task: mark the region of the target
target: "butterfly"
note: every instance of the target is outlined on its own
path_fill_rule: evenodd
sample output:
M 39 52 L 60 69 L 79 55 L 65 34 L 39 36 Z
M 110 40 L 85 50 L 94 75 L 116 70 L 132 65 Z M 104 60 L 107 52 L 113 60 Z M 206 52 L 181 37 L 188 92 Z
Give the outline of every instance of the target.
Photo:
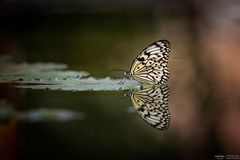
M 136 58 L 133 62 L 131 66 L 130 71 L 126 71 L 124 72 L 125 76 L 125 78 L 130 79 L 134 79 L 142 83 L 147 84 L 153 85 L 160 84 L 166 84 L 169 78 L 168 60 L 171 46 L 169 41 L 165 40 L 160 40 L 151 44 L 142 51 Z
M 169 127 L 170 123 L 170 118 L 171 120 L 170 113 L 168 107 L 169 89 L 167 85 L 162 85 L 155 88 L 147 88 L 140 90 L 131 90 L 129 95 L 133 106 L 135 109 L 141 116 L 145 121 L 155 128 L 161 130 L 165 130 Z

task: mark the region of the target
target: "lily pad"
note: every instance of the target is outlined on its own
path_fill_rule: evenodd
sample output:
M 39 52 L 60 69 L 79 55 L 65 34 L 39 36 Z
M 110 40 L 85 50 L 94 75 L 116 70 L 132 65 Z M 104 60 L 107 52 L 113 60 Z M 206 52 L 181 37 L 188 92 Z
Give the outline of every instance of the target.
M 0 83 L 12 83 L 16 82 L 17 83 L 22 83 L 19 81 L 30 81 L 51 80 L 61 79 L 60 80 L 71 78 L 80 78 L 85 77 L 89 75 L 90 74 L 84 71 L 78 71 L 64 70 L 62 69 L 67 69 L 67 65 L 65 64 L 45 63 L 39 63 L 31 64 L 23 63 L 19 64 L 9 63 L 7 64 L 0 64 Z
M 30 82 L 30 84 L 25 84 L 21 84 L 15 87 L 22 88 L 41 89 L 57 90 L 70 91 L 102 91 L 119 90 L 138 89 L 140 86 L 139 82 L 132 80 L 126 80 L 122 85 L 118 83 L 122 80 L 120 79 L 113 79 L 109 77 L 105 78 L 97 79 L 93 77 L 88 77 L 90 78 L 76 79 L 59 80 L 53 81 L 50 80 L 46 81 L 40 81 L 37 83 L 33 84 L 33 82 Z M 28 81 L 23 82 L 28 83 Z
M 33 64 L 25 63 L 14 63 L 6 62 L 1 64 L 0 65 L 0 83 L 8 83 L 16 87 L 20 88 L 43 89 L 55 90 L 70 91 L 100 91 L 119 90 L 123 90 L 139 88 L 140 84 L 136 81 L 132 80 L 125 80 L 124 83 L 119 83 L 122 79 L 114 79 L 109 77 L 103 78 L 88 77 L 89 73 L 85 71 L 77 71 L 67 70 L 67 64 L 47 63 L 31 63 Z M 8 60 L 8 58 L 1 58 L 3 59 Z

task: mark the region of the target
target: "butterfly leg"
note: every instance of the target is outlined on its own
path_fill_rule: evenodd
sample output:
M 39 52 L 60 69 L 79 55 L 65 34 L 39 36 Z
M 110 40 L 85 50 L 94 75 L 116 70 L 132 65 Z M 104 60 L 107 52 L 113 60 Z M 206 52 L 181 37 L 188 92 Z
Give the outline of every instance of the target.
M 118 85 L 120 85 L 124 84 L 124 83 L 126 80 L 126 78 L 123 78 L 119 83 L 118 81 Z

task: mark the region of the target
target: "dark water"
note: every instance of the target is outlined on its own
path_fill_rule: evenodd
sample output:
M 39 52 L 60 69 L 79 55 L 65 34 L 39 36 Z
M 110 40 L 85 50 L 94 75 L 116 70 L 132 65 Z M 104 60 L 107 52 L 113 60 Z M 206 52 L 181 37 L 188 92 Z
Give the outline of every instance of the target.
M 1 38 L 0 53 L 13 55 L 15 61 L 40 62 L 56 62 L 68 64 L 70 70 L 84 70 L 90 72 L 93 77 L 121 77 L 122 73 L 117 74 L 109 71 L 116 68 L 128 69 L 136 55 L 149 44 L 159 39 L 168 39 L 172 45 L 169 64 L 171 74 L 169 85 L 170 90 L 169 107 L 171 115 L 171 121 L 169 129 L 161 131 L 155 129 L 142 120 L 138 114 L 130 109 L 131 103 L 128 98 L 122 99 L 124 92 L 120 91 L 98 92 L 70 92 L 22 89 L 18 89 L 1 85 L 1 105 L 5 100 L 18 112 L 40 108 L 50 108 L 66 109 L 85 113 L 85 119 L 65 122 L 48 122 L 30 123 L 14 121 L 0 125 L 0 159 L 101 159 L 216 159 L 222 156 L 234 156 L 239 159 L 240 147 L 240 135 L 239 80 L 239 39 L 240 35 L 239 24 L 239 14 L 235 14 L 237 6 L 234 2 L 228 4 L 222 3 L 217 5 L 213 0 L 205 5 L 199 3 L 183 5 L 178 9 L 166 3 L 166 9 L 152 6 L 153 10 L 135 11 L 122 10 L 115 12 L 104 12 L 73 14 L 31 14 L 27 14 L 1 15 L 1 25 L 0 30 Z

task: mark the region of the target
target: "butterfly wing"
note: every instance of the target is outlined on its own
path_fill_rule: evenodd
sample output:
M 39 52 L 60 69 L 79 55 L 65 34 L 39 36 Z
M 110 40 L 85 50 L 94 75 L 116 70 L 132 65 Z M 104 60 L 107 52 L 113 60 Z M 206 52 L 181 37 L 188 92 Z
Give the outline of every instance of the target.
M 154 89 L 153 88 L 149 88 L 142 90 L 137 91 L 137 90 L 132 91 L 131 96 L 131 101 L 133 106 L 145 121 L 155 128 L 160 130 L 164 130 L 168 128 L 170 123 L 170 113 L 168 109 L 168 103 L 169 91 L 168 86 L 164 85 L 161 86 Z
M 170 42 L 166 40 L 160 40 L 153 43 L 143 50 L 137 57 L 134 61 L 131 67 L 130 71 L 133 78 L 138 81 L 143 83 L 150 84 L 166 84 L 168 80 L 169 76 L 168 61 L 170 50 Z

